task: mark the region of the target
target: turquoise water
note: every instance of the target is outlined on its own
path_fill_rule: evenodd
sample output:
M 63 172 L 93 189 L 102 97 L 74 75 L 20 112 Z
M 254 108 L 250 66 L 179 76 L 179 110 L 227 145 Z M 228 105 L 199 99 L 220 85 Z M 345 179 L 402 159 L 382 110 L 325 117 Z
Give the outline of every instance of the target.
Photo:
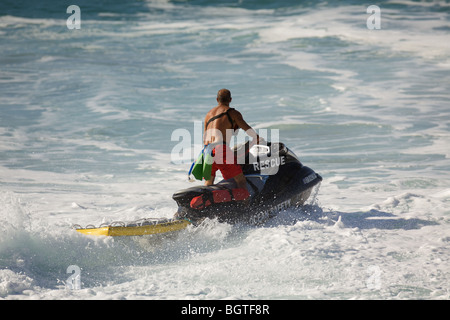
M 381 30 L 368 30 L 366 6 L 357 1 L 254 1 L 127 1 L 59 1 L 3 1 L 0 5 L 0 184 L 4 235 L 0 244 L 0 297 L 13 298 L 93 298 L 267 298 L 448 298 L 448 260 L 450 113 L 448 106 L 450 87 L 449 2 L 381 1 Z M 70 232 L 71 223 L 98 224 L 105 221 L 138 219 L 149 216 L 170 216 L 177 210 L 171 193 L 191 185 L 186 182 L 189 160 L 180 165 L 171 159 L 171 152 L 178 142 L 171 139 L 175 129 L 187 129 L 194 147 L 194 126 L 216 102 L 215 95 L 220 88 L 231 89 L 234 106 L 255 129 L 279 129 L 279 138 L 324 178 L 315 205 L 321 219 L 289 222 L 236 234 L 230 226 L 214 225 L 205 231 L 194 231 L 171 243 L 171 248 L 153 254 L 132 242 L 84 239 Z M 79 264 L 83 271 L 85 288 L 74 294 L 61 289 L 64 285 L 66 264 Z M 180 276 L 187 267 L 200 276 L 208 270 L 212 273 L 202 279 L 177 280 L 178 291 L 168 279 L 156 284 L 148 274 L 167 276 L 159 264 Z M 374 291 L 364 286 L 364 272 L 375 263 L 383 272 L 383 287 Z M 81 29 L 68 30 L 66 8 L 73 3 L 81 9 Z M 389 216 L 400 221 L 395 226 L 367 228 L 366 213 L 374 213 L 373 219 Z M 221 260 L 229 261 L 229 266 L 246 285 L 239 287 L 216 267 Z M 280 275 L 276 261 L 270 259 L 256 270 L 255 247 L 285 266 Z M 50 254 L 50 247 L 62 244 L 71 249 Z M 106 265 L 112 268 L 112 280 L 98 270 Z M 393 251 L 406 256 L 406 262 L 392 261 Z M 236 252 L 247 252 L 250 262 L 243 260 Z M 23 222 L 26 226 L 26 233 L 15 231 Z M 36 256 L 49 257 L 36 266 Z M 92 253 L 79 248 L 93 246 Z M 336 221 L 341 215 L 344 227 Z M 97 256 L 104 253 L 104 263 Z M 126 282 L 121 274 L 126 269 Z M 279 244 L 266 245 L 269 240 Z

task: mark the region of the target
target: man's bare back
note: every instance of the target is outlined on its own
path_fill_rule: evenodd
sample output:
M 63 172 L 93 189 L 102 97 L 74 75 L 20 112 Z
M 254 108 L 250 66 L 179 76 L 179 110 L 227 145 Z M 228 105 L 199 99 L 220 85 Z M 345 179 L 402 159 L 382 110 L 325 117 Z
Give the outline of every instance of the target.
M 224 143 L 229 144 L 234 130 L 243 129 L 246 133 L 252 137 L 254 142 L 258 142 L 259 137 L 256 133 L 244 120 L 241 113 L 229 106 L 232 100 L 230 91 L 226 89 L 223 89 L 218 91 L 217 99 L 218 105 L 210 110 L 205 117 L 204 132 L 204 146 L 214 143 Z M 239 188 L 247 189 L 245 177 L 242 172 L 234 177 L 234 178 Z M 213 185 L 215 176 L 212 176 L 211 179 L 206 181 L 204 185 Z
M 219 97 L 217 97 L 218 105 L 210 110 L 205 117 L 204 128 L 204 145 L 207 145 L 211 143 L 224 142 L 229 145 L 234 130 L 242 129 L 253 138 L 257 140 L 259 138 L 255 131 L 249 126 L 243 118 L 240 112 L 230 107 L 231 97 L 229 98 L 229 102 L 222 100 L 222 102 Z M 212 118 L 217 117 L 216 120 Z

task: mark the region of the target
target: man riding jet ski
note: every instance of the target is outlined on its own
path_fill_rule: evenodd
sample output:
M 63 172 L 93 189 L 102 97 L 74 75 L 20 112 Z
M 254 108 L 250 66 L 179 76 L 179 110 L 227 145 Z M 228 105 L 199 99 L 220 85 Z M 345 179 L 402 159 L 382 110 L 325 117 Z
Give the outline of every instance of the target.
M 313 187 L 323 179 L 309 168 L 303 166 L 295 155 L 281 143 L 265 143 L 245 121 L 240 112 L 228 106 L 232 100 L 229 90 L 223 89 L 218 92 L 217 98 L 218 106 L 210 110 L 205 118 L 204 150 L 191 168 L 190 173 L 198 180 L 205 179 L 205 185 L 182 190 L 173 195 L 173 199 L 178 203 L 179 207 L 176 217 L 190 219 L 193 223 L 207 217 L 218 218 L 222 221 L 234 222 L 240 220 L 256 223 L 265 219 L 290 206 L 303 204 L 309 196 Z M 233 150 L 229 147 L 231 136 L 230 131 L 235 132 L 240 128 L 244 130 L 257 143 L 250 148 L 248 143 Z M 224 180 L 214 185 L 215 176 L 217 169 L 221 171 Z
M 243 222 L 257 225 L 274 216 L 279 212 L 293 206 L 303 205 L 322 178 L 311 169 L 303 165 L 295 155 L 283 143 L 265 142 L 243 119 L 241 114 L 229 106 L 232 97 L 227 89 L 219 90 L 217 100 L 219 104 L 208 113 L 205 120 L 204 150 L 191 168 L 190 173 L 198 180 L 205 180 L 205 185 L 190 188 L 176 192 L 173 196 L 179 207 L 173 219 L 157 218 L 141 219 L 132 223 L 115 222 L 97 227 L 90 225 L 84 228 L 75 224 L 74 229 L 84 234 L 103 236 L 136 236 L 165 233 L 183 229 L 191 224 L 197 225 L 206 218 L 216 218 L 222 222 Z M 254 141 L 236 147 L 232 150 L 229 146 L 231 135 L 226 133 L 234 132 L 239 128 L 244 129 Z M 214 184 L 217 169 L 221 171 L 224 180 Z
M 220 170 L 224 179 L 234 179 L 238 187 L 244 190 L 247 190 L 246 180 L 243 174 L 241 166 L 237 164 L 232 151 L 229 146 L 232 137 L 239 129 L 243 129 L 248 135 L 252 137 L 254 142 L 262 142 L 262 140 L 243 118 L 241 113 L 233 108 L 229 108 L 232 100 L 230 91 L 226 89 L 222 89 L 218 91 L 217 98 L 218 105 L 210 110 L 205 117 L 203 142 L 205 147 L 197 162 L 191 170 L 196 179 L 205 180 L 205 185 L 209 186 L 214 184 L 215 177 L 217 170 Z

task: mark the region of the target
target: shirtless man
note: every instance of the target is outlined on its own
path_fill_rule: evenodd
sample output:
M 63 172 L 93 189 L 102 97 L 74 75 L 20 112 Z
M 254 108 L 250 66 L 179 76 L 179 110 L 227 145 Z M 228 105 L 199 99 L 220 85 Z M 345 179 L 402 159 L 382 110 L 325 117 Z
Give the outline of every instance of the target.
M 233 152 L 229 146 L 231 139 L 233 130 L 243 129 L 249 136 L 253 138 L 253 142 L 259 143 L 260 139 L 262 140 L 250 126 L 246 122 L 243 118 L 240 112 L 229 106 L 232 100 L 230 91 L 226 89 L 222 89 L 218 91 L 217 98 L 218 105 L 210 110 L 205 117 L 204 134 L 204 146 L 213 145 L 214 149 L 213 153 L 215 161 L 212 165 L 211 178 L 205 182 L 205 185 L 212 185 L 214 182 L 216 171 L 220 170 L 225 180 L 234 178 L 238 187 L 247 190 L 246 180 L 240 165 L 236 163 Z

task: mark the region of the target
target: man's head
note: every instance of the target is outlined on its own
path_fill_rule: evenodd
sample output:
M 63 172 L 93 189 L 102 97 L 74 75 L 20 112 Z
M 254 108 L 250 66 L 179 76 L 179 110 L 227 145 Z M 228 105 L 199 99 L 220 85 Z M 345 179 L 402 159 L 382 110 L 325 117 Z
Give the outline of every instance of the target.
M 217 95 L 217 99 L 218 103 L 228 105 L 231 101 L 232 100 L 231 96 L 231 92 L 227 89 L 222 89 L 218 91 Z

